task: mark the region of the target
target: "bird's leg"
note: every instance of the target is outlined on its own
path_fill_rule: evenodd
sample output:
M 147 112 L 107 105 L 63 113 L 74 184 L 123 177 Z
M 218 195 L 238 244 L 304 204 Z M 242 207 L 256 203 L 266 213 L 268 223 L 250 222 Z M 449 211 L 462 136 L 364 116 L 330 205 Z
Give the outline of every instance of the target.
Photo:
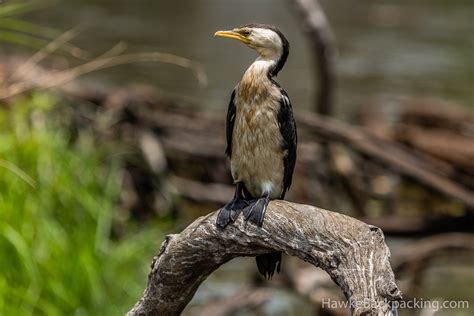
M 242 195 L 243 190 L 243 186 L 242 182 L 237 182 L 234 197 L 231 201 L 222 208 L 219 211 L 216 222 L 216 225 L 221 228 L 225 228 L 229 224 L 235 221 L 240 213 L 242 212 L 243 208 L 247 206 L 248 202 L 244 198 L 243 193 Z
M 249 205 L 243 210 L 246 221 L 250 221 L 260 227 L 262 226 L 266 210 L 269 203 L 270 198 L 269 197 L 269 193 L 264 193 L 264 195 L 260 198 L 249 201 Z

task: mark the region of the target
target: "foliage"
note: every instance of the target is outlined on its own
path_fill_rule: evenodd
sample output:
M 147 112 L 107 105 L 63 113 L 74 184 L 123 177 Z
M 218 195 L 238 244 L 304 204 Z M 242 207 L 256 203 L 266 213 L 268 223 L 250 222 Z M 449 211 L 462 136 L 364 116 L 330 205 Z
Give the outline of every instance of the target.
M 35 48 L 39 48 L 45 45 L 48 42 L 42 37 L 46 36 L 53 37 L 57 36 L 56 32 L 53 29 L 37 26 L 18 17 L 33 10 L 38 7 L 38 3 L 29 1 L 30 2 L 17 2 L 2 4 L 0 2 L 0 41 L 10 42 L 15 44 L 19 44 Z
M 46 3 L 37 1 L 23 1 L 19 1 L 4 3 L 0 2 L 0 42 L 3 42 L 14 45 L 11 47 L 23 46 L 39 50 L 44 49 L 48 44 L 64 35 L 56 29 L 39 25 L 35 23 L 31 23 L 21 16 L 44 7 Z M 67 40 L 57 47 L 57 53 L 67 56 L 72 56 L 81 59 L 87 59 L 87 52 L 67 42 Z M 74 37 L 76 33 L 71 30 L 69 36 Z
M 23 96 L 11 104 L 0 104 L 0 220 L 0 315 L 114 315 L 123 314 L 139 296 L 145 282 L 148 265 L 143 263 L 144 258 L 151 259 L 161 235 L 156 229 L 148 228 L 119 238 L 111 239 L 115 205 L 118 200 L 120 184 L 120 158 L 109 154 L 103 146 L 97 146 L 90 135 L 83 133 L 73 142 L 69 134 L 52 119 L 54 112 L 52 105 L 59 101 L 49 94 L 36 92 L 29 96 Z

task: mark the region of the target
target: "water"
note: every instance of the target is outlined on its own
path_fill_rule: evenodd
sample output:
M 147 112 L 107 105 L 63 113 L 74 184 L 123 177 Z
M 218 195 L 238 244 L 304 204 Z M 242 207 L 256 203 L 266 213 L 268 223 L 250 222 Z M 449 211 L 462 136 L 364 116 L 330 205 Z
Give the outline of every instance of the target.
M 192 0 L 170 1 L 142 0 L 96 0 L 62 0 L 30 15 L 34 21 L 65 31 L 80 24 L 86 28 L 74 42 L 98 56 L 121 40 L 127 43 L 129 52 L 159 51 L 184 56 L 202 64 L 208 75 L 209 85 L 201 88 L 190 71 L 170 65 L 151 63 L 134 64 L 101 71 L 86 77 L 113 84 L 141 83 L 152 84 L 164 92 L 188 98 L 209 109 L 225 111 L 231 91 L 243 72 L 255 57 L 254 52 L 236 41 L 213 37 L 215 30 L 226 29 L 250 22 L 259 22 L 277 25 L 287 36 L 291 44 L 290 59 L 278 79 L 289 94 L 296 109 L 313 107 L 316 86 L 310 46 L 301 32 L 298 20 L 288 1 L 278 0 Z M 322 2 L 336 35 L 338 55 L 337 66 L 336 110 L 339 114 L 349 112 L 369 98 L 383 95 L 416 95 L 446 98 L 468 106 L 473 104 L 474 55 L 473 44 L 473 6 L 471 1 L 416 0 L 412 1 L 369 1 L 327 0 Z

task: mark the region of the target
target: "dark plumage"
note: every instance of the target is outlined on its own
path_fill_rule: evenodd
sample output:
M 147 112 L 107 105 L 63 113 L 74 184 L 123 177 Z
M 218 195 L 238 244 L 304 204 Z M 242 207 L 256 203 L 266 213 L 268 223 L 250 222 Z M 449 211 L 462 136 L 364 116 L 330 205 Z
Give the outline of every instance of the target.
M 293 117 L 292 108 L 289 98 L 287 94 L 284 90 L 280 88 L 281 92 L 283 96 L 280 102 L 280 110 L 278 113 L 278 120 L 280 128 L 280 131 L 283 137 L 284 141 L 282 145 L 282 149 L 287 152 L 286 156 L 284 158 L 284 170 L 283 191 L 281 195 L 281 199 L 284 199 L 287 191 L 291 186 L 293 173 L 296 161 L 297 138 L 296 125 Z
M 227 113 L 226 122 L 226 138 L 227 142 L 226 151 L 225 151 L 228 157 L 231 158 L 232 154 L 232 140 L 234 124 L 235 120 L 236 108 L 234 102 L 235 94 L 235 90 L 233 90 L 229 104 Z

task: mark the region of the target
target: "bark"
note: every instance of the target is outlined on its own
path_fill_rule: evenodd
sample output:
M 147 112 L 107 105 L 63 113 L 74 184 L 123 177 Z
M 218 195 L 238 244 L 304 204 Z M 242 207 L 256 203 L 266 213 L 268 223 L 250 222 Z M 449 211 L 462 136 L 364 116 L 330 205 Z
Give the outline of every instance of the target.
M 389 262 L 390 252 L 384 241 L 384 235 L 380 229 L 344 215 L 310 206 L 282 201 L 272 201 L 269 205 L 262 228 L 246 222 L 241 215 L 234 224 L 222 230 L 215 226 L 217 212 L 197 219 L 179 234 L 168 235 L 162 245 L 158 255 L 154 258 L 144 294 L 127 315 L 179 315 L 191 299 L 201 283 L 217 268 L 235 257 L 244 256 L 253 256 L 274 251 L 280 251 L 299 258 L 325 270 L 344 293 L 353 308 L 353 315 L 391 315 L 389 301 L 401 299 L 401 293 L 396 285 L 394 275 Z

